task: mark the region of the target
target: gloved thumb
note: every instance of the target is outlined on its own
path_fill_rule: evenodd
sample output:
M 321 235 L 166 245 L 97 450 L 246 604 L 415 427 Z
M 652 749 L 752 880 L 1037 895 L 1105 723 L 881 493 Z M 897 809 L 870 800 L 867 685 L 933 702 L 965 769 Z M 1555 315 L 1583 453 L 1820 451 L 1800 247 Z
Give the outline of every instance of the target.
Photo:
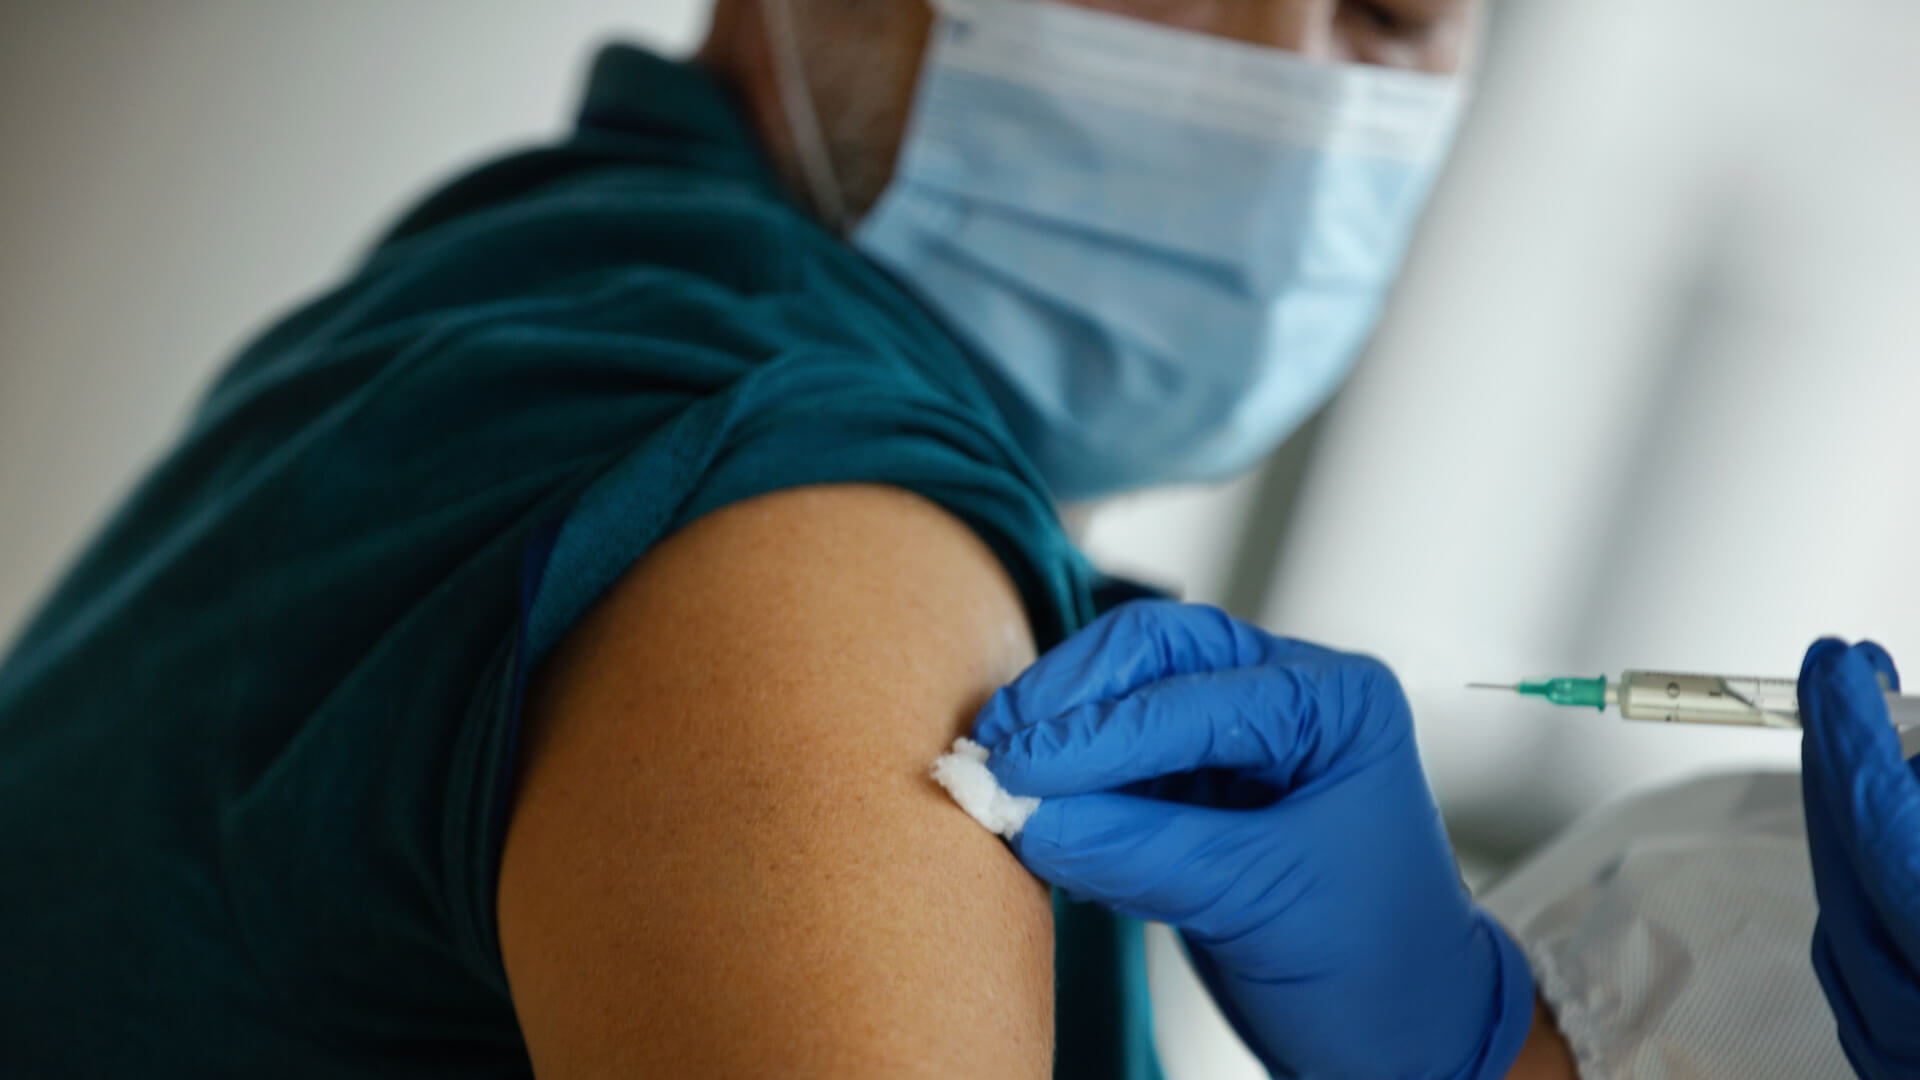
M 1259 859 L 1247 814 L 1113 793 L 1099 793 L 1045 799 L 1021 831 L 1009 841 L 1014 853 L 1032 873 L 1081 901 L 1098 903 L 1127 916 L 1197 929 L 1218 894 L 1223 878 Z
M 1891 658 L 1880 647 L 1868 641 L 1852 647 L 1831 639 L 1816 642 L 1805 657 L 1798 690 L 1804 729 L 1802 753 L 1810 837 L 1817 865 L 1829 855 L 1821 849 L 1839 846 L 1873 906 L 1884 913 L 1920 909 L 1920 781 L 1902 757 L 1899 740 L 1890 723 L 1881 678 L 1891 687 L 1899 686 Z M 1899 942 L 1906 955 L 1920 958 L 1920 939 Z
M 1831 792 L 1862 791 L 1868 786 L 1887 785 L 1904 788 L 1909 781 L 1897 737 L 1888 717 L 1885 689 L 1898 687 L 1898 676 L 1891 658 L 1878 644 L 1866 641 L 1851 647 L 1836 639 L 1817 640 L 1806 653 L 1797 688 L 1804 731 L 1803 760 L 1808 769 L 1818 772 Z

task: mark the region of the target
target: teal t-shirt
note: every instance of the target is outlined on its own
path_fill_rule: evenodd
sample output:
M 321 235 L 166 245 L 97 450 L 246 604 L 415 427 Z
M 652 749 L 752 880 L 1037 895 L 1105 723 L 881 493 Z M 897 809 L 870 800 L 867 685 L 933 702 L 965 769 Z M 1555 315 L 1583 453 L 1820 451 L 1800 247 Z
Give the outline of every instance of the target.
M 810 223 L 786 201 L 726 93 L 699 69 L 616 46 L 599 57 L 577 128 L 563 143 L 487 165 L 406 215 L 344 286 L 286 318 L 245 351 L 211 388 L 183 436 L 67 574 L 0 666 L 0 1073 L 27 1076 L 517 1077 L 530 1072 L 496 944 L 494 894 L 522 690 L 528 673 L 588 606 L 657 540 L 710 510 L 781 488 L 832 482 L 889 483 L 937 501 L 988 542 L 1016 581 L 1043 645 L 1095 615 L 1097 579 L 1063 535 L 1044 493 L 950 335 L 872 264 Z M 1059 902 L 1059 1077 L 1154 1077 L 1137 924 Z

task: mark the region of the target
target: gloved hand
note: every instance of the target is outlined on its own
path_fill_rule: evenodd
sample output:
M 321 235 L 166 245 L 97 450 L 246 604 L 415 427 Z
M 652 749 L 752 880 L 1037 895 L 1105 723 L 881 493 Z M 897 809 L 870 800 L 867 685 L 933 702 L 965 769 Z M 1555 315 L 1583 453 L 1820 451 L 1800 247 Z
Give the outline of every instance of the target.
M 1852 647 L 1831 639 L 1816 642 L 1806 655 L 1798 687 L 1803 724 L 1803 795 L 1819 911 L 1813 942 L 1814 967 L 1837 1020 L 1841 1042 L 1857 1073 L 1872 1080 L 1920 1077 L 1920 774 L 1920 760 L 1904 762 L 1876 675 L 1885 675 L 1891 689 L 1898 689 L 1897 673 L 1887 652 L 1869 641 Z
M 1526 961 L 1504 931 L 1474 905 L 1462 883 L 1419 763 L 1407 702 L 1391 672 L 1375 660 L 1268 635 L 1212 609 L 1154 602 L 1121 607 L 1053 651 L 990 701 L 977 718 L 974 738 L 992 752 L 987 764 L 1008 792 L 1045 798 L 1011 845 L 1029 870 L 1078 898 L 1178 927 L 1209 990 L 1248 1043 L 1276 1076 L 1344 1077 L 1504 1077 L 1529 1033 L 1534 989 Z

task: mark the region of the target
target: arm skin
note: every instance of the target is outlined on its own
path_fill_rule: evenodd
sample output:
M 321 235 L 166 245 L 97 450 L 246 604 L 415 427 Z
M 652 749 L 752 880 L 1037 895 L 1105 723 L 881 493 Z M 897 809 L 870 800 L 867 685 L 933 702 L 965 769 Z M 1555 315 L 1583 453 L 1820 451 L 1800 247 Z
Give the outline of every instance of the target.
M 932 784 L 926 768 L 969 723 L 986 696 L 1032 661 L 1033 648 L 1019 596 L 994 556 L 961 524 L 922 499 L 882 487 L 831 487 L 768 495 L 710 515 L 653 549 L 572 633 L 541 670 L 528 704 L 524 749 L 499 879 L 498 928 L 511 990 L 535 1069 L 544 1080 L 621 1076 L 783 1077 L 1047 1077 L 1053 1056 L 1052 924 L 1046 889 Z

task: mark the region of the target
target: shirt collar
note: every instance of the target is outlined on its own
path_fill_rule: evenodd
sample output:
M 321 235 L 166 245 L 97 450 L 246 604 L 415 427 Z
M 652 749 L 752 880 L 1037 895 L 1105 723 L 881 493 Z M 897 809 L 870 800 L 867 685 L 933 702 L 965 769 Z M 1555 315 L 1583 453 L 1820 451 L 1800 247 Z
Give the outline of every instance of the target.
M 577 120 L 578 139 L 590 141 L 606 137 L 620 142 L 625 150 L 668 164 L 705 168 L 773 183 L 772 169 L 736 95 L 711 72 L 694 62 L 672 60 L 630 45 L 616 44 L 604 47 L 594 60 Z

